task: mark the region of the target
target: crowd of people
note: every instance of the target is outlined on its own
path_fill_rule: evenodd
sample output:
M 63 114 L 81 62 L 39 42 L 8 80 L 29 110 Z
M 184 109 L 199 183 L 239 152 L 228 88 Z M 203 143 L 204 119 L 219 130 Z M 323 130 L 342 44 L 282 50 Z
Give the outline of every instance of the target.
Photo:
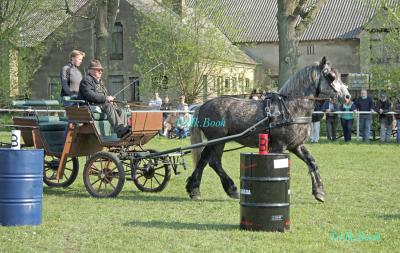
M 176 107 L 176 111 L 182 111 L 178 113 L 163 113 L 163 128 L 160 133 L 163 136 L 171 138 L 171 137 L 175 136 L 179 138 L 186 138 L 190 133 L 190 127 L 192 123 L 192 116 L 189 112 L 188 104 L 185 101 L 185 95 L 180 96 L 179 101 Z M 155 92 L 153 98 L 149 102 L 149 107 L 153 110 L 162 110 L 166 111 L 174 109 L 170 101 L 169 96 L 165 96 L 164 101 L 159 97 L 159 93 Z
M 397 96 L 396 100 L 393 105 L 386 93 L 382 92 L 379 96 L 379 100 L 374 103 L 373 99 L 368 95 L 367 90 L 362 90 L 359 98 L 353 101 L 349 95 L 345 97 L 344 103 L 340 104 L 334 99 L 332 98 L 326 101 L 322 104 L 318 101 L 315 102 L 314 111 L 315 112 L 312 116 L 311 132 L 310 141 L 314 143 L 318 142 L 320 137 L 320 123 L 325 113 L 326 123 L 327 140 L 334 141 L 338 138 L 336 132 L 338 123 L 340 122 L 343 130 L 344 141 L 347 142 L 351 141 L 354 120 L 355 116 L 354 112 L 358 111 L 359 115 L 359 132 L 364 142 L 368 143 L 370 139 L 371 128 L 373 120 L 373 114 L 378 113 L 380 129 L 380 141 L 383 143 L 390 143 L 391 141 L 392 130 L 396 130 L 396 138 L 397 143 L 400 143 L 400 131 L 397 131 L 400 127 L 400 95 Z

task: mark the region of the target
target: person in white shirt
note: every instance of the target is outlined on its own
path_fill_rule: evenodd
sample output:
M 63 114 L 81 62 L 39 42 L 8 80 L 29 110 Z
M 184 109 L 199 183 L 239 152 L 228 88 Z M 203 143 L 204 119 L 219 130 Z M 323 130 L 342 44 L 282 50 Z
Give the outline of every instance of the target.
M 152 110 L 160 110 L 162 103 L 162 99 L 160 97 L 158 92 L 155 92 L 154 94 L 154 98 L 150 100 L 148 106 L 149 104 L 149 108 L 150 106 Z

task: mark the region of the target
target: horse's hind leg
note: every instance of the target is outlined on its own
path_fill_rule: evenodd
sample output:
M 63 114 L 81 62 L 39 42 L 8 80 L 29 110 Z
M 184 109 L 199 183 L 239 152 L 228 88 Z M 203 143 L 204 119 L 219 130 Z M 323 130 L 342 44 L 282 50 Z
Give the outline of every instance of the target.
M 304 145 L 299 145 L 296 149 L 292 150 L 291 151 L 295 154 L 302 160 L 306 163 L 309 168 L 310 176 L 311 174 L 312 188 L 312 193 L 317 200 L 321 202 L 325 202 L 325 194 L 321 177 L 319 173 L 318 167 L 315 160 L 308 150 L 306 148 Z
M 211 152 L 210 161 L 209 159 L 209 164 L 218 175 L 220 178 L 222 184 L 225 191 L 229 197 L 237 199 L 239 198 L 239 194 L 235 185 L 233 181 L 227 174 L 222 167 L 222 163 L 221 161 L 223 153 L 224 148 L 225 144 L 220 144 L 222 145 L 217 145 L 213 147 L 213 152 Z
M 186 190 L 189 195 L 191 199 L 195 200 L 200 198 L 200 185 L 203 172 L 205 167 L 208 163 L 211 155 L 211 148 L 210 146 L 206 146 L 201 153 L 201 155 L 195 169 L 192 174 L 186 181 L 187 182 L 186 186 Z

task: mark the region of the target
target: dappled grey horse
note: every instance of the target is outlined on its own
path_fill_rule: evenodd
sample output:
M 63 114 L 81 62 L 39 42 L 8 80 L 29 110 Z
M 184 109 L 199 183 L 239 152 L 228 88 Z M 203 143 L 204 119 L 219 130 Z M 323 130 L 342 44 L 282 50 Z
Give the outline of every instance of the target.
M 312 188 L 312 193 L 318 201 L 324 202 L 325 194 L 321 177 L 315 160 L 304 145 L 310 134 L 310 121 L 303 122 L 297 119 L 310 119 L 314 106 L 313 97 L 330 97 L 336 95 L 341 101 L 349 93 L 346 86 L 341 82 L 339 73 L 331 67 L 324 56 L 321 62 L 305 67 L 292 76 L 279 91 L 279 96 L 274 95 L 267 106 L 265 101 L 235 98 L 226 96 L 211 99 L 195 110 L 194 117 L 199 123 L 191 128 L 191 144 L 202 142 L 203 136 L 210 140 L 240 133 L 266 117 L 270 117 L 265 125 L 257 127 L 251 134 L 234 141 L 248 147 L 258 147 L 258 133 L 269 132 L 269 152 L 278 153 L 288 150 L 296 155 L 307 164 L 311 176 Z M 193 150 L 193 159 L 196 166 L 192 174 L 187 180 L 186 189 L 192 199 L 200 198 L 200 184 L 204 168 L 208 164 L 219 176 L 223 187 L 226 193 L 233 198 L 239 198 L 237 188 L 232 180 L 223 169 L 221 161 L 224 150 L 225 143 L 210 145 L 202 149 Z M 222 118 L 224 125 L 211 127 L 201 122 L 221 122 Z M 282 107 L 286 107 L 289 115 L 285 115 Z M 282 121 L 282 117 L 286 117 L 286 121 Z M 282 99 L 285 103 L 280 103 Z M 275 127 L 270 127 L 275 123 Z M 266 107 L 269 113 L 266 113 Z

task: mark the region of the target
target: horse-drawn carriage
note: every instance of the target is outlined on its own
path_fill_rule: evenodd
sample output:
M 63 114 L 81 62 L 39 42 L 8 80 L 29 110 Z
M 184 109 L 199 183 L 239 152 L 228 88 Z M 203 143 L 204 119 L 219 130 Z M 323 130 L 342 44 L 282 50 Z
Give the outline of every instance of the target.
M 162 112 L 130 112 L 131 132 L 128 137 L 121 139 L 114 133 L 106 115 L 95 107 L 89 106 L 79 106 L 79 101 L 75 101 L 77 105 L 65 107 L 66 117 L 51 115 L 49 109 L 47 115 L 39 115 L 36 111 L 31 109 L 30 114 L 19 117 L 13 117 L 15 128 L 20 129 L 25 146 L 45 149 L 44 184 L 53 187 L 66 187 L 72 184 L 78 175 L 79 167 L 78 157 L 84 156 L 88 158 L 84 167 L 83 180 L 87 190 L 93 197 L 115 197 L 121 191 L 126 180 L 132 180 L 139 190 L 146 192 L 160 192 L 167 186 L 171 176 L 171 167 L 175 172 L 179 162 L 176 158 L 180 153 L 172 153 L 146 158 L 150 154 L 156 153 L 156 150 L 146 150 L 143 146 L 156 135 L 162 127 Z M 46 107 L 58 105 L 57 101 L 15 101 L 13 106 L 26 107 Z

